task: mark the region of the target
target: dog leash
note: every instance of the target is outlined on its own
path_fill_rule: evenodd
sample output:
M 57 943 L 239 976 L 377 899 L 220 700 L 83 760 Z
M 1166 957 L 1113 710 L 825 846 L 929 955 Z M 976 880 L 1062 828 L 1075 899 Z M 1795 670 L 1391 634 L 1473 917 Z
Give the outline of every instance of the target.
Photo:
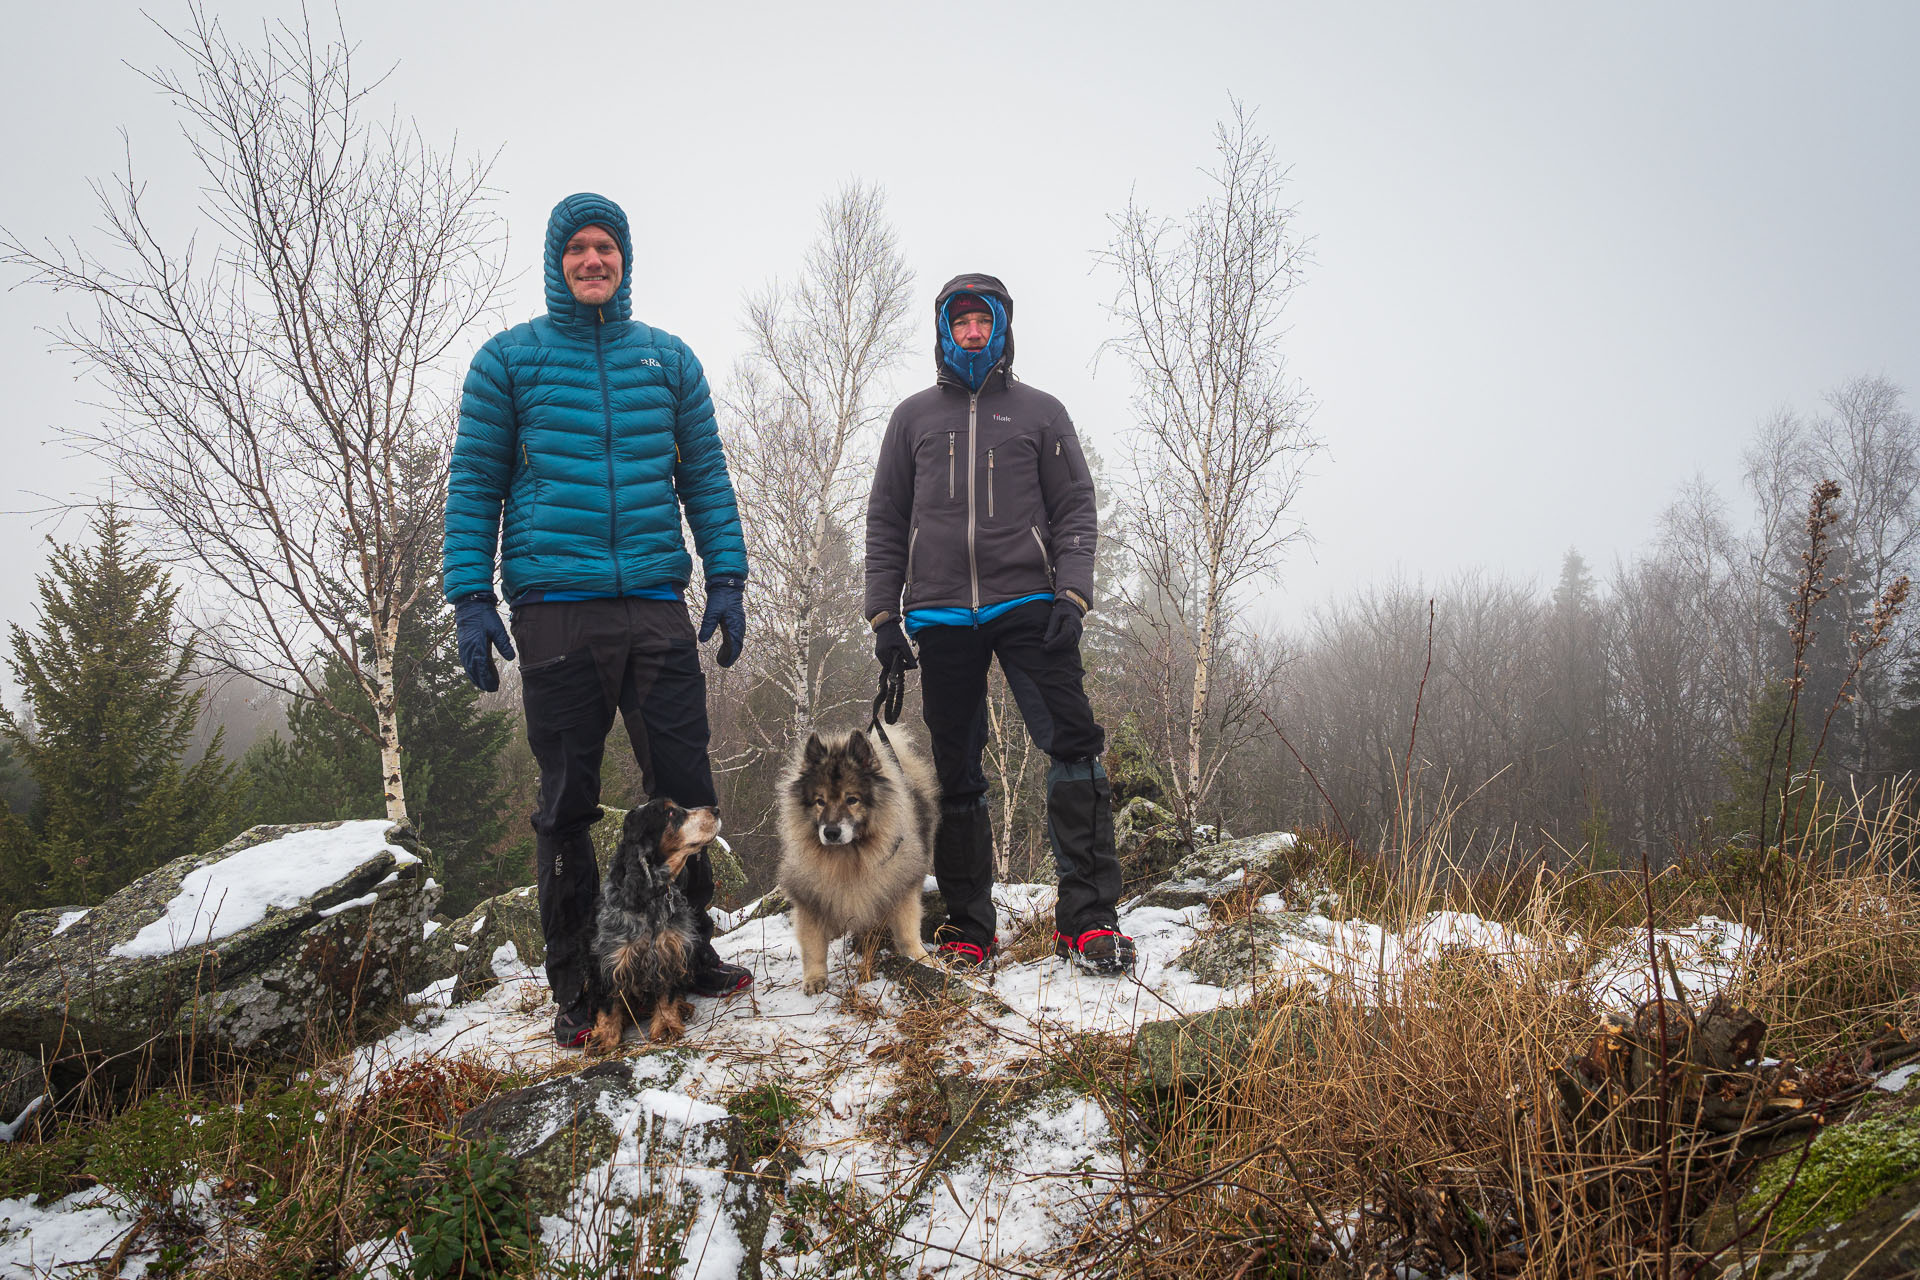
M 890 660 L 882 670 L 877 693 L 873 701 L 869 727 L 891 750 L 892 744 L 883 725 L 897 723 L 901 714 L 905 691 L 905 669 Z

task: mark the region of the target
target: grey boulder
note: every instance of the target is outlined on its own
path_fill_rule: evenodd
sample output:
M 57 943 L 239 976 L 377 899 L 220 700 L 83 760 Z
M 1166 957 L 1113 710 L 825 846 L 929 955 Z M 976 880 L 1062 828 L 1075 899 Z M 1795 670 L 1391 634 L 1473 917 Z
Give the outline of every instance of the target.
M 422 928 L 439 896 L 410 830 L 373 823 L 323 823 L 292 826 L 256 826 L 211 853 L 188 855 L 147 874 L 60 928 L 31 919 L 0 969 L 0 1047 L 77 1069 L 104 1061 L 128 1068 L 148 1052 L 163 1061 L 186 1053 L 285 1054 L 313 1038 L 358 1037 L 398 1008 L 420 946 Z M 195 884 L 217 885 L 238 866 L 279 886 L 256 920 L 237 907 L 220 924 L 220 912 L 245 896 L 244 887 L 202 890 L 201 907 L 193 907 Z

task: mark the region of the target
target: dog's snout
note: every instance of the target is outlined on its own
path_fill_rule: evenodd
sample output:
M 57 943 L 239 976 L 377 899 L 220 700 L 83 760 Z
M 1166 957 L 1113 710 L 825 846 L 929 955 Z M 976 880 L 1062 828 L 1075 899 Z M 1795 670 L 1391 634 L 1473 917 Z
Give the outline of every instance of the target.
M 819 831 L 820 838 L 823 844 L 835 845 L 849 842 L 852 837 L 851 829 L 841 824 L 835 823 L 820 824 Z
M 682 829 L 682 837 L 695 844 L 705 844 L 714 839 L 721 831 L 722 825 L 718 809 L 714 807 L 703 807 L 688 810 Z

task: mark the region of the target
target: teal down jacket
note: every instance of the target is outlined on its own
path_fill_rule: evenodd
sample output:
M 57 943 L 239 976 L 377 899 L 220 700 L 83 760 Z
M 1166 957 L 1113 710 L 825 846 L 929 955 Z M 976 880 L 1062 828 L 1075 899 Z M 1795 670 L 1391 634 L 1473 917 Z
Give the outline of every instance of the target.
M 597 195 L 579 193 L 560 202 L 550 216 L 544 253 L 547 314 L 492 337 L 474 357 L 465 381 L 446 500 L 443 584 L 448 601 L 492 591 L 497 541 L 505 596 L 511 602 L 533 592 L 608 598 L 687 583 L 693 566 L 681 534 L 682 505 L 707 577 L 748 573 L 738 511 L 701 363 L 679 338 L 629 317 L 633 255 L 627 218 L 615 203 Z M 623 278 L 611 303 L 599 308 L 585 308 L 572 297 L 562 274 L 561 255 L 574 232 L 593 223 L 611 230 L 623 256 Z

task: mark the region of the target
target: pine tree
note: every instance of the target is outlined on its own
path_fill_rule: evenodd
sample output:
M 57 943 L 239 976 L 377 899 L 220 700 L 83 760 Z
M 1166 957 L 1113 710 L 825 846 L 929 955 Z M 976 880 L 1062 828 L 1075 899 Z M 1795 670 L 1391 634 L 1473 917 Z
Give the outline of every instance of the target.
M 1565 554 L 1546 620 L 1545 652 L 1548 668 L 1541 706 L 1549 749 L 1542 763 L 1542 787 L 1552 821 L 1567 833 L 1577 832 L 1594 857 L 1604 856 L 1605 798 L 1597 791 L 1595 779 L 1601 774 L 1606 743 L 1609 694 L 1604 620 L 1594 583 L 1585 559 L 1571 547 Z
M 1813 759 L 1814 737 L 1803 721 L 1799 733 L 1792 736 L 1793 760 L 1787 758 L 1789 737 L 1781 730 L 1789 714 L 1790 694 L 1785 682 L 1777 679 L 1767 682 L 1753 699 L 1746 723 L 1736 735 L 1732 753 L 1722 759 L 1722 771 L 1731 795 L 1716 811 L 1715 824 L 1723 836 L 1759 848 L 1774 843 L 1779 833 L 1784 807 L 1790 811 L 1798 804 L 1795 827 L 1802 826 L 1811 802 L 1804 798 L 1811 779 L 1825 761 Z
M 409 812 L 435 862 L 434 872 L 446 886 L 445 910 L 459 911 L 486 896 L 524 882 L 523 869 L 501 865 L 493 854 L 506 825 L 498 758 L 513 729 L 505 712 L 482 710 L 457 660 L 451 611 L 435 597 L 403 617 L 395 665 Z M 385 813 L 378 742 L 312 700 L 291 706 L 287 736 L 264 739 L 248 753 L 246 764 L 247 812 L 252 821 L 279 823 L 379 817 Z M 323 667 L 324 694 L 340 707 L 357 709 L 370 723 L 372 711 L 355 677 L 336 659 Z
M 171 639 L 177 591 L 164 571 L 132 546 L 129 523 L 107 504 L 89 520 L 97 547 L 57 546 L 49 574 L 38 578 L 40 620 L 36 632 L 12 624 L 9 666 L 32 711 L 32 725 L 0 708 L 0 734 L 21 760 L 40 790 L 27 820 L 0 832 L 0 857 L 22 899 L 93 904 L 147 871 L 201 847 L 224 830 L 231 813 L 231 768 L 221 759 L 218 733 L 197 761 L 187 765 L 183 756 L 198 719 L 201 695 L 187 687 L 195 651 Z

